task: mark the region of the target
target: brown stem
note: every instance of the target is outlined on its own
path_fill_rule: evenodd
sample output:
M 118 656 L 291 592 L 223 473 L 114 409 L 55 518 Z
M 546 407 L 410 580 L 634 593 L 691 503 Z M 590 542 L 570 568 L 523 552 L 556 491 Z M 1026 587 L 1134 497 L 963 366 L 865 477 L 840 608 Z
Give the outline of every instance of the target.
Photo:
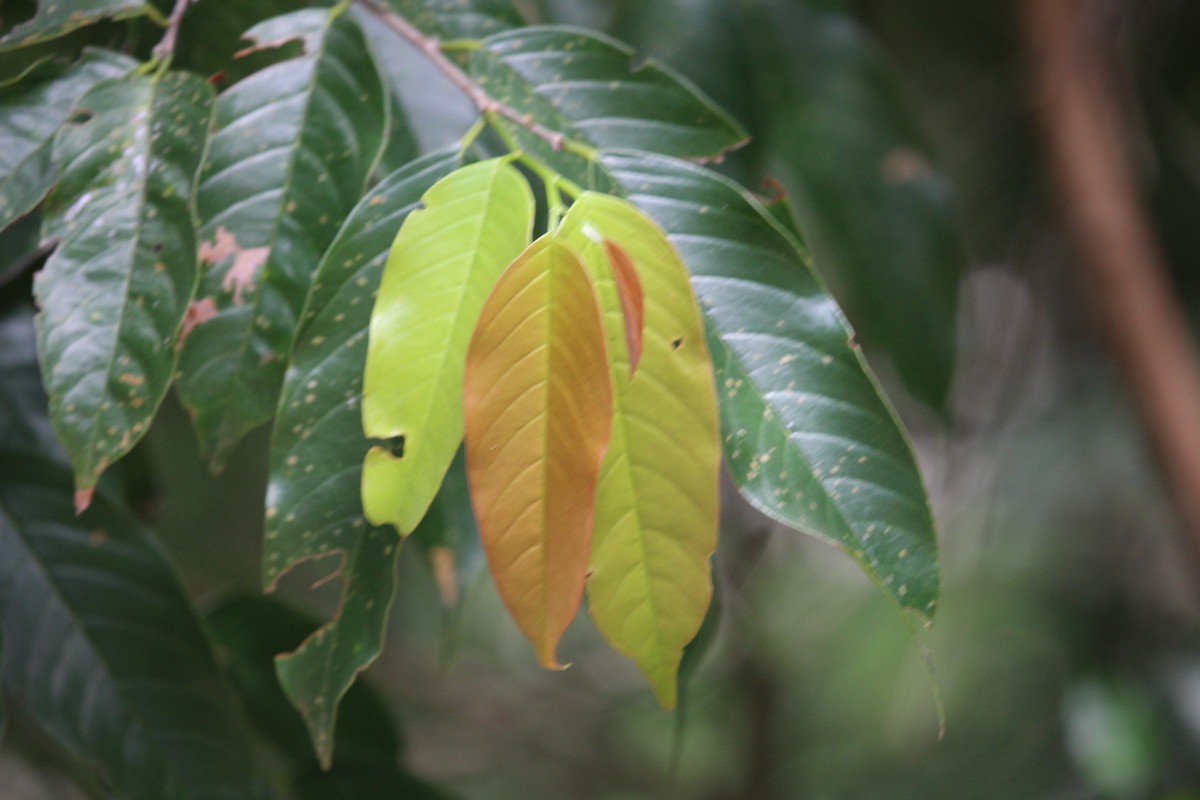
M 1030 48 L 1041 123 L 1065 216 L 1080 258 L 1081 276 L 1093 299 L 1098 319 L 1133 399 L 1187 535 L 1195 565 L 1200 566 L 1200 365 L 1191 333 L 1170 284 L 1164 259 L 1143 209 L 1113 80 L 1105 75 L 1104 44 L 1096 39 L 1094 0 L 1024 0 L 1025 37 Z
M 553 150 L 558 151 L 563 149 L 566 139 L 563 133 L 549 129 L 488 94 L 443 53 L 437 39 L 423 34 L 409 22 L 374 0 L 355 0 L 364 8 L 379 19 L 392 30 L 413 45 L 462 92 L 468 97 L 485 116 L 495 114 L 523 127 L 548 143 Z
M 179 29 L 190 0 L 177 0 L 169 18 L 167 28 L 162 40 L 154 47 L 153 54 L 157 59 L 169 58 L 173 53 L 176 45 Z

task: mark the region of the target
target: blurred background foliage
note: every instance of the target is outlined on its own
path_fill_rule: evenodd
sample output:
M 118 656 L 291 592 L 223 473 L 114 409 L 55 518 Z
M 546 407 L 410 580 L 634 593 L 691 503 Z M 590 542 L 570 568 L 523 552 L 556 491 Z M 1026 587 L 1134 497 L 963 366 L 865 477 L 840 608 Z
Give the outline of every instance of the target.
M 794 798 L 1200 798 L 1200 578 L 1182 553 L 1175 521 L 1116 371 L 1099 343 L 1052 191 L 1033 118 L 1034 102 L 1015 4 L 970 0 L 527 0 L 519 4 L 527 19 L 600 29 L 685 72 L 755 135 L 720 167 L 761 192 L 785 220 L 794 216 L 913 433 L 940 525 L 945 590 L 935 628 L 923 637 L 944 695 L 947 733 L 940 742 L 934 702 L 915 645 L 886 599 L 840 554 L 756 516 L 728 490 L 717 569 L 722 605 L 712 640 L 690 684 L 684 718 L 661 712 L 631 665 L 606 648 L 582 615 L 561 648 L 571 670 L 543 673 L 501 606 L 485 572 L 464 575 L 460 608 L 446 612 L 420 547 L 407 547 L 387 652 L 365 677 L 401 727 L 406 765 L 452 797 L 487 799 Z M 1200 311 L 1200 7 L 1194 0 L 1097 3 L 1131 127 L 1145 198 L 1186 308 Z M 246 633 L 264 607 L 238 595 L 258 586 L 266 432 L 247 440 L 220 479 L 205 473 L 183 411 L 170 402 L 141 448 L 116 471 L 171 548 L 223 647 L 253 651 L 262 642 Z M 388 39 L 386 58 L 422 152 L 453 141 L 471 124 L 471 111 L 426 64 Z M 68 797 L 39 740 L 15 719 L 0 755 L 0 797 Z M 348 702 L 340 755 L 401 746 L 369 697 Z M 433 797 L 434 789 L 359 772 L 356 798 Z M 336 601 L 336 587 L 310 593 L 302 576 L 291 576 L 281 591 L 289 602 L 324 615 Z M 299 745 L 268 685 L 260 718 L 282 751 Z M 224 29 L 253 22 L 222 11 L 222 0 L 202 0 L 188 20 Z M 0 274 L 17 267 L 31 232 L 18 225 L 0 241 Z M 420 539 L 470 535 L 450 508 Z M 288 615 L 271 633 L 287 646 L 309 623 Z M 29 297 L 24 279 L 4 288 L 3 298 Z M 314 774 L 311 797 L 332 797 Z M 253 684 L 264 676 L 251 670 L 234 677 Z

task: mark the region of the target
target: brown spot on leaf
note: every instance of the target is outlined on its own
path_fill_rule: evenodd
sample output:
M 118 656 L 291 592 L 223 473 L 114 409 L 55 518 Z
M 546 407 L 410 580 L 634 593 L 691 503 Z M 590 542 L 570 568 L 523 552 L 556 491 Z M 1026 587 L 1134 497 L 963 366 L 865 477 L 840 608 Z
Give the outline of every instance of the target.
M 218 226 L 214 242 L 202 242 L 199 248 L 198 255 L 200 262 L 211 265 L 221 263 L 232 256 L 233 260 L 222 282 L 222 289 L 233 294 L 233 303 L 238 306 L 244 303 L 243 293 L 249 289 L 253 289 L 258 272 L 269 256 L 270 247 L 243 248 L 238 243 L 235 235 L 223 226 Z
M 92 531 L 89 535 L 88 542 L 91 547 L 99 547 L 105 544 L 109 539 L 109 533 L 104 528 L 99 528 Z
M 187 337 L 194 328 L 213 318 L 217 315 L 217 308 L 214 300 L 208 296 L 199 300 L 193 301 L 188 307 L 175 346 L 177 351 L 182 348 Z
M 145 384 L 145 379 L 142 375 L 127 372 L 118 376 L 118 381 L 123 384 L 134 387 L 139 387 Z

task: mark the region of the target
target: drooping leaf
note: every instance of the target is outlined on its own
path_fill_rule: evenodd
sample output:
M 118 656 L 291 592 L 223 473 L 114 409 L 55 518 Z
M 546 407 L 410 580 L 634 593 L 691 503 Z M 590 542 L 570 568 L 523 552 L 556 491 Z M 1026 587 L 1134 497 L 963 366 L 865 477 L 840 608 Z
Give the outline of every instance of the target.
M 69 118 L 76 101 L 99 81 L 128 73 L 137 64 L 132 58 L 110 51 L 88 48 L 78 62 L 68 67 L 52 62 L 41 63 L 18 82 L 0 89 L 0 229 L 33 209 L 52 188 L 57 170 L 52 151 L 55 133 Z
M 466 166 L 440 181 L 422 199 L 425 208 L 408 216 L 391 250 L 371 319 L 363 401 L 363 430 L 375 443 L 364 461 L 362 493 L 366 515 L 374 524 L 392 524 L 403 536 L 414 530 L 429 507 L 463 437 L 462 393 L 465 352 L 483 304 L 498 276 L 528 244 L 533 222 L 534 206 L 531 190 L 518 171 L 502 158 Z
M 829 541 L 851 555 L 900 607 L 928 620 L 936 606 L 939 578 L 934 524 L 921 478 L 904 432 L 864 362 L 839 307 L 814 274 L 806 250 L 745 191 L 703 167 L 647 154 L 611 153 L 605 159 L 634 202 L 662 225 L 688 265 L 704 313 L 717 381 L 726 462 L 743 495 L 760 511 L 787 525 Z
M 554 238 L 545 237 L 529 247 L 501 276 L 484 306 L 468 350 L 463 398 L 468 476 L 480 533 L 500 596 L 535 649 L 539 662 L 546 668 L 560 668 L 555 654 L 559 640 L 581 605 L 589 557 L 600 466 L 612 432 L 613 396 L 604 327 L 599 302 L 586 269 L 572 249 Z
M 255 727 L 296 766 L 317 767 L 311 744 L 301 716 L 289 702 L 278 681 L 274 660 L 276 655 L 293 650 L 319 627 L 316 621 L 273 598 L 256 595 L 241 595 L 224 601 L 205 617 L 205 626 L 214 644 L 218 659 L 242 700 Z M 340 759 L 394 764 L 400 748 L 400 737 L 382 698 L 363 681 L 348 690 L 341 703 L 335 748 Z
M 367 352 L 367 334 L 373 302 L 388 251 L 403 220 L 419 206 L 421 195 L 460 163 L 455 153 L 441 153 L 422 158 L 386 178 L 357 204 L 319 265 L 303 314 L 272 433 L 263 564 L 264 585 L 272 586 L 283 573 L 302 560 L 345 554 L 342 580 L 355 591 L 346 593 L 339 615 L 324 628 L 326 636 L 310 641 L 307 652 L 326 676 L 315 684 L 289 682 L 291 673 L 281 674 L 284 690 L 298 707 L 322 710 L 307 719 L 313 739 L 326 762 L 330 756 L 338 701 L 359 672 L 375 660 L 382 648 L 385 624 L 395 590 L 393 571 L 395 553 L 381 556 L 387 570 L 357 556 L 366 547 L 371 553 L 395 543 L 394 532 L 369 526 L 363 515 L 360 491 L 362 462 L 369 446 L 361 425 L 361 387 Z
M 159 75 L 101 81 L 78 100 L 79 113 L 87 118 L 64 127 L 55 143 L 55 160 L 63 165 L 58 187 L 46 203 L 45 235 L 62 239 L 37 279 L 39 359 L 50 400 L 50 418 L 73 463 L 81 507 L 104 470 L 132 448 L 147 429 L 169 386 L 176 361 L 175 340 L 196 285 L 196 260 L 191 198 L 211 112 L 212 90 L 204 81 L 189 73 L 167 72 Z
M 340 10 L 310 9 L 272 19 L 252 28 L 246 35 L 265 46 L 292 39 L 303 41 L 304 53 L 263 70 L 226 90 L 216 102 L 216 124 L 198 189 L 201 263 L 206 267 L 197 308 L 201 322 L 189 334 L 181 356 L 179 386 L 184 403 L 193 411 L 203 445 L 218 468 L 244 434 L 270 417 L 276 405 L 292 340 L 313 273 L 344 218 L 357 201 L 380 152 L 385 121 L 384 91 L 357 26 Z
M 713 159 L 746 141 L 746 133 L 682 76 L 654 61 L 635 62 L 633 49 L 606 37 L 578 29 L 558 27 L 531 27 L 489 36 L 472 54 L 470 69 L 474 78 L 495 97 L 538 121 L 595 147 L 641 149 L 686 158 Z
M 27 46 L 59 37 L 77 29 L 107 19 L 127 19 L 147 14 L 150 4 L 144 0 L 44 0 L 38 0 L 38 11 L 32 18 L 21 23 L 0 38 L 0 52 Z
M 513 3 L 508 0 L 382 0 L 385 4 L 426 34 L 444 41 L 481 39 L 489 35 L 523 25 L 524 21 Z
M 198 622 L 163 553 L 126 511 L 101 494 L 82 517 L 74 515 L 70 472 L 28 453 L 0 452 L 0 614 L 4 645 L 3 678 L 5 687 L 49 734 L 73 753 L 94 764 L 120 796 L 134 800 L 237 800 L 260 797 L 250 762 L 250 747 L 237 720 L 233 698 L 222 682 Z
M 604 636 L 619 651 L 634 659 L 649 679 L 662 706 L 672 708 L 676 701 L 676 680 L 683 649 L 699 630 L 712 594 L 710 558 L 716 546 L 719 511 L 718 472 L 720 461 L 718 418 L 711 363 L 705 344 L 701 317 L 682 261 L 662 232 L 648 217 L 620 198 L 586 193 L 570 208 L 557 235 L 581 252 L 603 297 L 615 395 L 612 439 L 602 468 L 596 506 L 595 532 L 588 584 L 589 610 Z M 637 373 L 632 376 L 619 297 L 604 245 L 606 240 L 616 243 L 635 265 L 645 294 L 644 352 Z
M 768 138 L 795 203 L 802 229 L 817 259 L 866 346 L 887 353 L 910 392 L 937 409 L 944 405 L 955 362 L 957 288 L 966 260 L 957 229 L 951 187 L 920 132 L 898 84 L 867 35 L 846 11 L 820 10 L 803 3 L 763 4 L 761 31 L 788 31 L 789 43 L 757 48 L 759 54 L 777 49 L 783 58 L 769 64 L 783 95 L 773 99 L 779 110 Z

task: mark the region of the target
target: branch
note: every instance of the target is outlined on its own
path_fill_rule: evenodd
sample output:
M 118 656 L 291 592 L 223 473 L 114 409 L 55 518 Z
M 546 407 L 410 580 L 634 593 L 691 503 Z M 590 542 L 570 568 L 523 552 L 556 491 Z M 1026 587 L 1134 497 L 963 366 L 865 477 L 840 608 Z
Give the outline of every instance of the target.
M 190 0 L 177 0 L 168 21 L 167 28 L 162 40 L 154 47 L 153 56 L 158 59 L 166 59 L 173 55 L 177 40 L 179 29 Z
M 450 59 L 443 53 L 436 38 L 425 35 L 406 20 L 388 9 L 375 0 L 355 0 L 363 7 L 404 39 L 413 45 L 461 91 L 472 101 L 483 115 L 498 115 L 524 128 L 545 141 L 556 151 L 563 150 L 567 137 L 561 132 L 552 130 L 536 122 L 527 114 L 522 114 L 506 104 L 494 98 L 479 86 Z
M 1025 33 L 1033 61 L 1033 75 L 1043 131 L 1055 175 L 1063 211 L 1078 252 L 1085 291 L 1090 291 L 1103 332 L 1131 393 L 1191 546 L 1194 566 L 1200 568 L 1200 360 L 1168 276 L 1165 261 L 1142 207 L 1118 101 L 1113 95 L 1101 42 L 1096 41 L 1094 19 L 1087 14 L 1095 0 L 1025 0 Z

